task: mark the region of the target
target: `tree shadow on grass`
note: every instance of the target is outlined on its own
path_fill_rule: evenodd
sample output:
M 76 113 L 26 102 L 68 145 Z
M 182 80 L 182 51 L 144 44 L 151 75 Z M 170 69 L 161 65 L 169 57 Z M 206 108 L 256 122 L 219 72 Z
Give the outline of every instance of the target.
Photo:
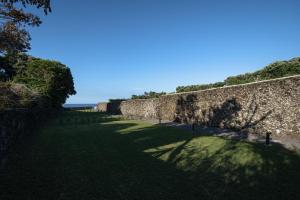
M 111 118 L 110 120 L 90 123 L 83 123 L 76 126 L 53 124 L 37 135 L 29 148 L 26 144 L 20 145 L 16 157 L 12 157 L 8 164 L 6 172 L 0 178 L 0 199 L 6 199 L 223 199 L 284 199 L 298 199 L 300 158 L 298 154 L 276 145 L 268 147 L 250 143 L 234 141 L 215 137 L 195 137 L 189 132 L 169 127 L 145 125 L 134 121 L 121 121 Z M 87 118 L 94 114 L 86 113 L 80 117 Z
M 274 144 L 268 147 L 261 144 L 257 144 L 237 141 L 215 137 L 194 137 L 185 131 L 172 129 L 168 127 L 155 126 L 136 133 L 132 133 L 125 135 L 143 151 L 176 168 L 184 171 L 184 176 L 187 177 L 191 186 L 186 194 L 195 190 L 203 191 L 208 199 L 283 199 L 287 198 L 298 199 L 300 196 L 298 192 L 300 176 L 298 169 L 300 168 L 300 154 L 285 148 L 278 144 Z M 146 139 L 140 141 L 139 137 Z
M 194 192 L 187 195 L 182 191 L 188 190 L 191 186 L 183 172 L 141 151 L 129 137 L 120 134 L 120 130 L 125 130 L 138 124 L 131 122 L 119 122 L 112 119 L 100 123 L 80 124 L 76 126 L 71 126 L 72 122 L 63 125 L 53 124 L 40 133 L 30 142 L 30 146 L 25 142 L 19 145 L 12 154 L 6 168 L 5 173 L 0 175 L 0 198 L 3 199 L 171 199 L 184 199 L 190 196 L 193 199 Z M 202 191 L 196 191 L 197 195 L 203 196 Z M 83 117 L 90 117 L 89 112 Z

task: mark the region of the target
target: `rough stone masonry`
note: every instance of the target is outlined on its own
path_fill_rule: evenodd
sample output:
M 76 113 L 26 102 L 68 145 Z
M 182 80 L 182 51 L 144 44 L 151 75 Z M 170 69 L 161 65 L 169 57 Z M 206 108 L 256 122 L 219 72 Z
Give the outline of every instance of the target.
M 120 109 L 124 117 L 135 119 L 143 119 L 176 121 L 182 123 L 195 123 L 201 126 L 227 128 L 239 130 L 243 130 L 258 134 L 264 134 L 269 131 L 273 133 L 272 137 L 279 137 L 285 135 L 300 135 L 300 75 L 288 77 L 240 85 L 224 87 L 192 92 L 165 95 L 155 99 L 137 100 L 129 100 L 121 102 Z

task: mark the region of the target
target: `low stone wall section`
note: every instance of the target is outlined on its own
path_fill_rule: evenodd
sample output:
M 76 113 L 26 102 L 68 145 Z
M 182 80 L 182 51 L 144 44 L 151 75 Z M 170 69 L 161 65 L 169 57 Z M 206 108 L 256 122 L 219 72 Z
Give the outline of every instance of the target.
M 123 101 L 121 104 L 121 112 L 126 118 L 135 119 L 158 119 L 159 117 L 159 99 L 137 99 L 135 100 Z
M 100 112 L 104 112 L 106 113 L 118 115 L 121 114 L 121 103 L 125 100 L 110 100 L 110 102 L 102 102 L 98 103 L 96 107 L 97 107 L 97 111 Z
M 97 111 L 100 112 L 107 112 L 108 104 L 109 103 L 103 102 L 99 103 L 98 103 L 96 107 L 97 107 Z

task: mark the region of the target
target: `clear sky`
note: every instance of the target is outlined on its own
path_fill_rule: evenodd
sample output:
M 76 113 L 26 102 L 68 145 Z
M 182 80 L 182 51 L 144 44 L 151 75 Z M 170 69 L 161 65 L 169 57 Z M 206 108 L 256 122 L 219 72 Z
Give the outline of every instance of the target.
M 172 92 L 177 86 L 220 81 L 231 75 L 254 71 L 276 60 L 284 60 L 300 56 L 300 0 L 294 0 L 84 0 L 52 0 L 52 6 L 53 12 L 47 16 L 42 16 L 43 24 L 38 28 L 30 29 L 32 40 L 32 50 L 28 53 L 37 57 L 60 61 L 71 68 L 78 94 L 68 99 L 67 103 L 94 103 L 112 98 L 124 98 L 150 90 Z

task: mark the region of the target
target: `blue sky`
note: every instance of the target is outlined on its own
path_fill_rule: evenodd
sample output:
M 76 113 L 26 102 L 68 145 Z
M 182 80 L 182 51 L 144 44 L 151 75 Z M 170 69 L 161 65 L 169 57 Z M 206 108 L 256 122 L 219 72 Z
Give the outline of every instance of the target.
M 30 28 L 32 39 L 32 49 L 29 54 L 39 57 L 59 61 L 71 68 L 75 83 L 77 94 L 68 99 L 67 103 L 94 103 L 112 98 L 125 98 L 151 90 L 173 92 L 178 85 L 185 85 L 221 81 L 228 76 L 257 70 L 274 61 L 289 59 L 300 55 L 300 0 L 294 0 L 131 0 L 52 0 L 52 6 L 53 12 L 46 17 L 40 12 L 43 23 L 39 28 Z

